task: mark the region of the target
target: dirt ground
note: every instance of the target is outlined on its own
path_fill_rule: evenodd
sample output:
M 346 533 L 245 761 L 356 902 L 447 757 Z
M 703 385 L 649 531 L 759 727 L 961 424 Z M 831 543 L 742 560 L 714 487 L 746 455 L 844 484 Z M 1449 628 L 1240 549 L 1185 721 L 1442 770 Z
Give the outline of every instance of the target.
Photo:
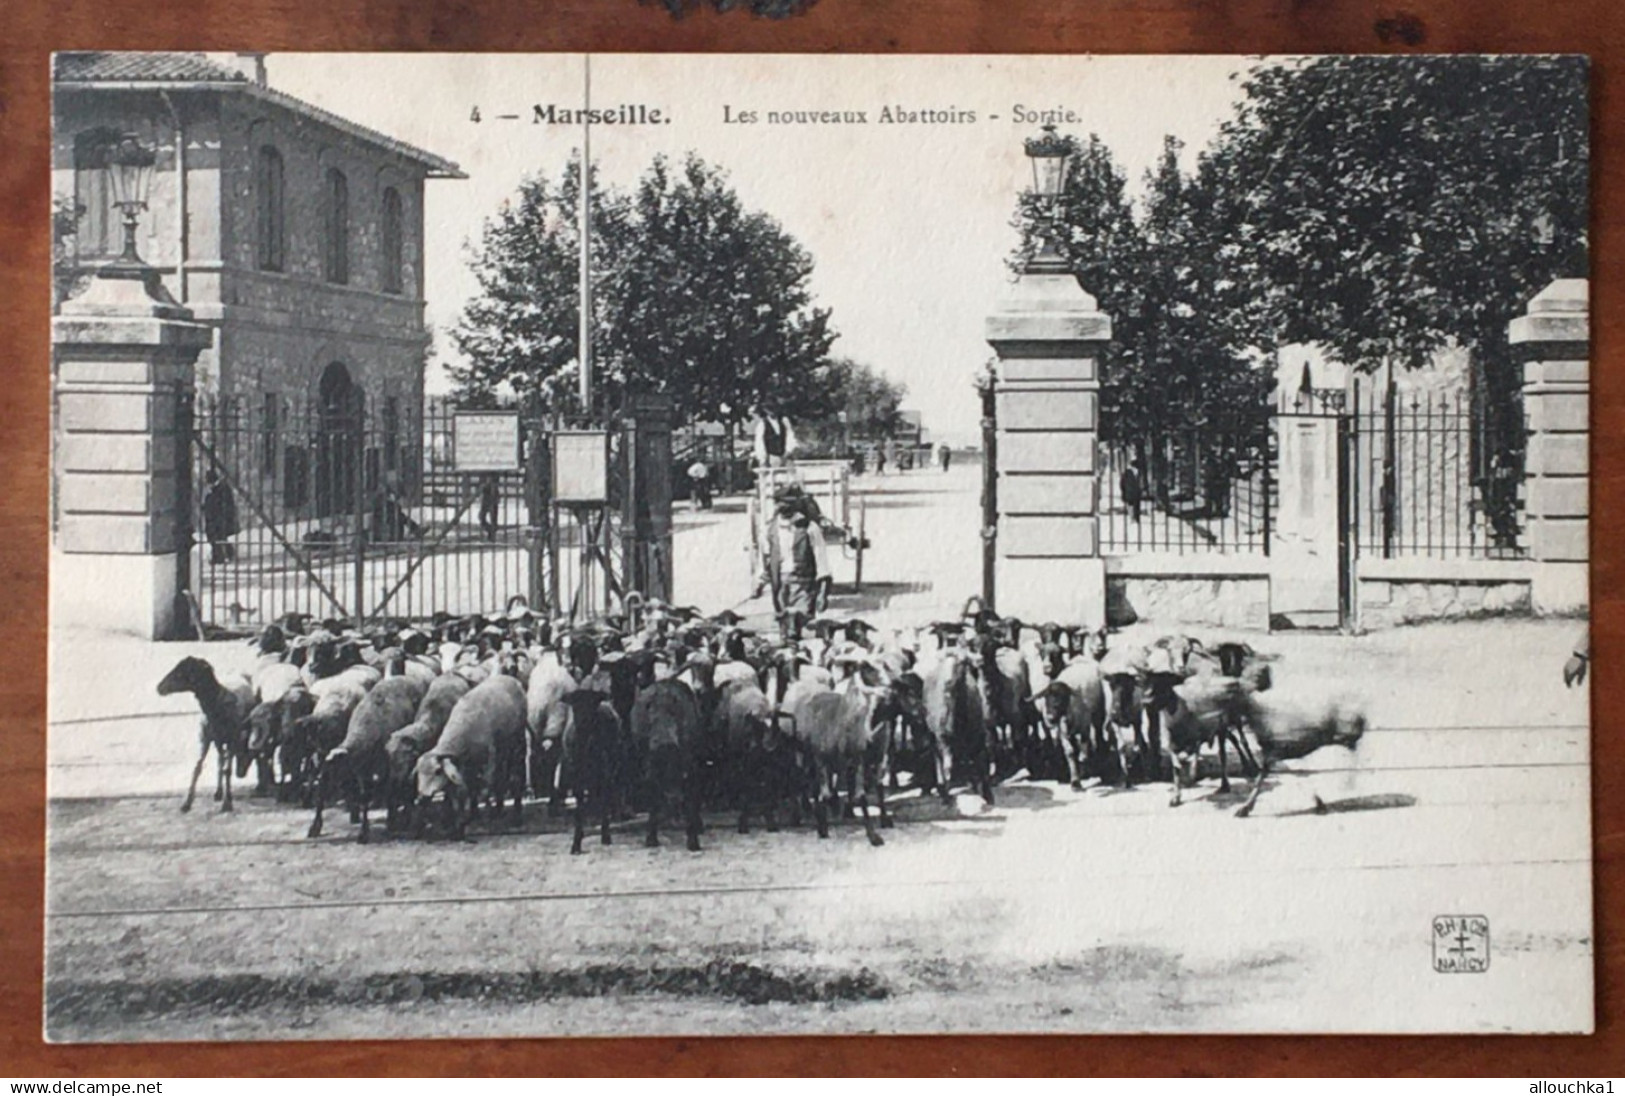
M 1018 782 L 999 789 L 993 810 L 968 797 L 945 805 L 904 792 L 884 848 L 871 849 L 850 820 L 821 842 L 810 829 L 736 834 L 730 817 L 710 816 L 701 854 L 686 853 L 679 838 L 646 850 L 635 822 L 571 858 L 564 821 L 530 806 L 522 831 L 477 832 L 472 844 L 391 839 L 360 847 L 342 811 L 330 814 L 326 837 L 307 841 L 305 812 L 244 797 L 224 816 L 204 797 L 190 816 L 178 813 L 197 722 L 185 699 L 157 699 L 151 685 L 183 649 L 61 635 L 51 713 L 47 960 L 48 1037 L 61 1041 L 583 1034 L 991 1031 L 1586 1031 L 1592 1016 L 1588 714 L 1585 693 L 1564 690 L 1557 671 L 1578 627 L 1574 622 L 1496 619 L 1351 636 L 1287 634 L 1247 638 L 1279 656 L 1280 690 L 1351 695 L 1366 706 L 1373 728 L 1356 752 L 1326 749 L 1274 779 L 1249 820 L 1209 780 L 1177 810 L 1163 785 L 1123 790 Z M 974 496 L 915 474 L 874 505 L 870 588 L 847 607 L 900 620 L 943 613 L 976 578 L 974 560 L 931 562 L 930 541 L 946 525 L 974 519 Z M 683 599 L 718 607 L 743 578 L 736 514 L 688 520 L 681 535 L 715 566 L 678 575 Z M 1435 974 L 1433 918 L 1464 913 L 1490 919 L 1492 960 L 1482 974 Z M 247 664 L 249 650 L 240 643 L 200 645 L 218 664 Z

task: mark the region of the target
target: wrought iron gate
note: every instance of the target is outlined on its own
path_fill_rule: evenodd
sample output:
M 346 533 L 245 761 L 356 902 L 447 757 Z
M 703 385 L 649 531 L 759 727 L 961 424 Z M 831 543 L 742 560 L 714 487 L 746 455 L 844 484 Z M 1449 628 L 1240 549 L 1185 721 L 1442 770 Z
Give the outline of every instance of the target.
M 290 613 L 358 622 L 500 612 L 518 594 L 532 606 L 583 619 L 613 608 L 630 588 L 670 596 L 670 493 L 652 487 L 669 479 L 669 428 L 648 430 L 648 417 L 625 416 L 609 424 L 609 504 L 592 513 L 557 509 L 551 503 L 552 426 L 537 415 L 520 416 L 521 461 L 515 472 L 458 472 L 452 455 L 456 407 L 438 400 L 416 409 L 391 396 L 375 401 L 334 385 L 310 404 L 296 405 L 267 393 L 253 403 L 237 398 L 182 397 L 192 457 L 180 489 L 194 547 L 181 560 L 182 588 L 189 592 L 200 628 L 246 632 Z

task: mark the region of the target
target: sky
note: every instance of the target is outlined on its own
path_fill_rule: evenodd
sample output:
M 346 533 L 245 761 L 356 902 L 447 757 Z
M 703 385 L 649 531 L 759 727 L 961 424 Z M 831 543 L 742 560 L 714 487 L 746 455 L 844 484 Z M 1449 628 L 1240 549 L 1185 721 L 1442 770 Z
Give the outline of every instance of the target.
M 596 110 L 631 105 L 662 112 L 661 124 L 593 126 L 592 155 L 603 180 L 628 191 L 659 153 L 679 162 L 690 150 L 725 170 L 745 205 L 772 214 L 813 256 L 812 291 L 839 334 L 831 353 L 859 359 L 908 388 L 905 406 L 918 410 L 935 438 L 959 444 L 975 438 L 979 411 L 972 379 L 990 356 L 983 325 L 1012 279 L 1005 262 L 1017 240 L 1010 222 L 1018 194 L 1032 182 L 1021 141 L 1039 131 L 1041 111 L 1071 112 L 1060 131 L 1101 136 L 1137 190 L 1169 133 L 1184 141 L 1187 168 L 1233 110 L 1241 76 L 1256 59 L 1239 57 L 600 55 L 591 57 L 591 103 Z M 534 106 L 580 107 L 585 61 L 580 54 L 272 54 L 266 59 L 271 86 L 460 164 L 468 180 L 429 180 L 426 199 L 425 292 L 441 360 L 456 359 L 450 331 L 478 286 L 469 268 L 467 245 L 528 174 L 557 178 L 582 137 L 580 125 L 532 124 Z M 865 112 L 864 122 L 773 124 L 772 111 Z M 962 123 L 882 123 L 879 112 L 885 108 L 976 115 Z M 430 375 L 429 391 L 446 390 L 444 376 Z

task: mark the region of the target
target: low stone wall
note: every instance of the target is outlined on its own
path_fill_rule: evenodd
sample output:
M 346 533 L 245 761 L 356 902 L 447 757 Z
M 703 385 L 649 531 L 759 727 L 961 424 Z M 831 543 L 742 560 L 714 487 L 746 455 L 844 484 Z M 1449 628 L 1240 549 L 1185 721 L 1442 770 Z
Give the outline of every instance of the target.
M 1410 623 L 1532 611 L 1532 576 L 1529 565 L 1523 561 L 1437 560 L 1361 560 L 1357 566 L 1359 624 L 1364 629 L 1383 628 Z
M 1106 558 L 1107 622 L 1116 627 L 1144 621 L 1171 627 L 1185 625 L 1268 631 L 1270 616 L 1269 559 L 1260 554 L 1232 555 L 1213 553 L 1186 555 L 1145 553 Z

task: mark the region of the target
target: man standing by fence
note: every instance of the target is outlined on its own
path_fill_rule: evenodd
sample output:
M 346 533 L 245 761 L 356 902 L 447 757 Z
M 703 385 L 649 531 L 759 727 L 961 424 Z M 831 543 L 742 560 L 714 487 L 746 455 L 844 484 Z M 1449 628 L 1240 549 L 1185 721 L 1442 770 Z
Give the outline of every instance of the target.
M 487 541 L 494 540 L 497 532 L 501 497 L 500 481 L 496 473 L 486 473 L 481 480 L 478 519 L 481 531 Z

